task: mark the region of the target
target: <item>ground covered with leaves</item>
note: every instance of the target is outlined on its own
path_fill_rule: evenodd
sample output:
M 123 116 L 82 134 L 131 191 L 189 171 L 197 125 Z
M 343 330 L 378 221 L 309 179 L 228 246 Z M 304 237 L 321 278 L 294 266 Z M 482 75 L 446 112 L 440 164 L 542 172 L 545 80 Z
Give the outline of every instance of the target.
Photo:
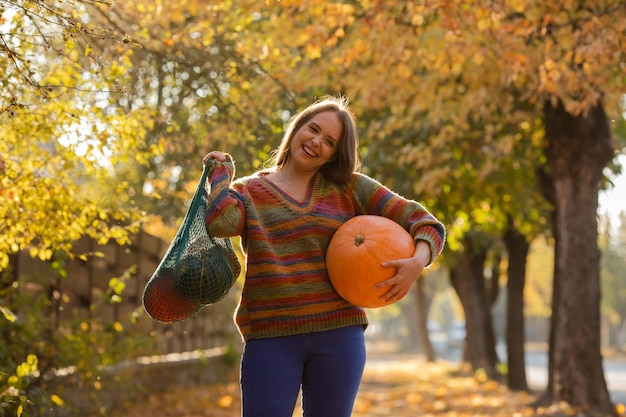
M 472 416 L 509 417 L 544 416 L 575 416 L 579 414 L 565 404 L 546 408 L 533 408 L 532 403 L 537 399 L 532 393 L 512 392 L 504 385 L 488 380 L 479 373 L 471 373 L 462 369 L 460 365 L 447 362 L 428 363 L 418 356 L 373 356 L 369 359 L 352 417 L 372 417 L 383 416 L 406 417 L 461 417 Z M 154 393 L 142 401 L 110 414 L 131 417 L 238 417 L 240 413 L 240 396 L 235 374 L 229 382 L 193 388 L 175 389 L 165 393 Z M 623 406 L 617 405 L 618 416 L 626 416 Z M 298 405 L 294 413 L 294 417 L 302 415 Z

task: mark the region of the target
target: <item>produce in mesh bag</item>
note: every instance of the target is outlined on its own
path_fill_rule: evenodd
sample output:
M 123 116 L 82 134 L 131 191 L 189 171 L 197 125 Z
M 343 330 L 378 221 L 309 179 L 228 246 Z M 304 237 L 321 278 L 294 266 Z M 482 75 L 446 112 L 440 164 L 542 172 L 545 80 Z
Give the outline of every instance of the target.
M 228 238 L 217 238 L 209 235 L 205 222 L 206 211 L 208 206 L 209 184 L 207 180 L 209 167 L 205 166 L 203 173 L 184 219 L 174 238 L 153 275 L 147 283 L 143 293 L 143 304 L 147 314 L 155 320 L 167 323 L 186 319 L 202 308 L 223 298 L 233 286 L 241 270 L 241 266 L 234 252 L 232 244 Z
M 174 270 L 170 268 L 161 268 L 151 281 L 151 285 L 147 287 L 144 293 L 143 300 L 144 307 L 148 314 L 155 319 L 164 323 L 170 323 L 184 319 L 194 314 L 200 307 L 199 303 L 193 301 L 183 296 L 175 287 L 175 277 Z
M 229 260 L 231 256 L 224 247 L 211 244 L 208 238 L 200 237 L 190 243 L 188 250 L 181 258 L 177 266 L 175 285 L 176 290 L 186 299 L 202 304 L 211 304 L 225 297 L 231 288 L 236 277 L 233 276 L 233 269 Z

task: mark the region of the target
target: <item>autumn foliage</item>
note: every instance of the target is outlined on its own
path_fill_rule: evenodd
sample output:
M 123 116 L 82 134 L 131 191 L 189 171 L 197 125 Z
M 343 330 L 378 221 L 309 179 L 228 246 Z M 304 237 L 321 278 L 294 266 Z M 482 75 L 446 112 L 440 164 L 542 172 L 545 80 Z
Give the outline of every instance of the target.
M 128 242 L 128 234 L 142 227 L 165 238 L 172 237 L 201 170 L 201 156 L 212 149 L 226 150 L 235 156 L 239 176 L 260 168 L 277 145 L 289 116 L 322 94 L 345 94 L 350 98 L 359 123 L 363 169 L 398 192 L 424 202 L 449 228 L 446 262 L 470 253 L 468 234 L 497 243 L 508 226 L 530 241 L 540 235 L 547 242 L 556 237 L 572 245 L 571 231 L 587 226 L 585 237 L 567 261 L 594 259 L 585 275 L 570 281 L 583 268 L 574 268 L 558 286 L 565 296 L 557 297 L 553 312 L 568 306 L 566 318 L 580 310 L 584 319 L 562 324 L 554 337 L 561 347 L 576 346 L 583 357 L 599 358 L 598 346 L 588 346 L 599 326 L 586 319 L 600 319 L 596 264 L 595 211 L 600 177 L 608 159 L 625 145 L 623 96 L 626 92 L 626 3 L 622 0 L 399 1 L 377 0 L 336 2 L 323 0 L 151 1 L 81 1 L 48 2 L 38 1 L 0 1 L 0 254 L 2 331 L 17 346 L 30 346 L 38 335 L 18 331 L 15 296 L 21 280 L 11 275 L 11 260 L 18 251 L 28 251 L 33 258 L 51 262 L 60 278 L 68 275 L 54 260 L 67 257 L 85 260 L 100 253 L 75 253 L 73 242 L 82 237 Z M 15 349 L 15 357 L 5 361 L 9 376 L 30 357 Z M 566 325 L 589 324 L 583 341 L 573 341 Z M 437 397 L 429 397 L 424 412 L 442 404 Z M 565 383 L 586 380 L 585 374 L 565 376 Z M 590 396 L 603 399 L 600 409 L 608 410 L 607 395 Z M 573 206 L 572 217 L 553 221 Z M 583 205 L 586 210 L 583 219 L 573 217 Z M 486 405 L 469 395 L 477 409 Z M 558 160 L 567 149 L 572 160 Z M 574 291 L 590 284 L 593 291 Z M 601 381 L 588 384 L 603 390 Z

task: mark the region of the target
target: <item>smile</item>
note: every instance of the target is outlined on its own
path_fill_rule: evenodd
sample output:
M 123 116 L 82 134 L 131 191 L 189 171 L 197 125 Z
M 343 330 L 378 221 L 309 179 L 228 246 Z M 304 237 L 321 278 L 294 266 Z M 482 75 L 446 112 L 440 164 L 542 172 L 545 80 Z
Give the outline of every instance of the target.
M 313 151 L 308 147 L 304 145 L 303 144 L 302 149 L 304 152 L 306 154 L 311 157 L 318 157 L 317 153 Z

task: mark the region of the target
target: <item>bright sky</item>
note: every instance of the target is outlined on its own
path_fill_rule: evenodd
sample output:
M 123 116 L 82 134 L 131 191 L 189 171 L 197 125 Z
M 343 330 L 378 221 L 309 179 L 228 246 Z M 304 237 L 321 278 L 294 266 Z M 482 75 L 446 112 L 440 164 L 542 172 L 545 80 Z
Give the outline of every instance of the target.
M 626 173 L 621 173 L 623 174 L 613 180 L 615 186 L 607 192 L 601 191 L 599 195 L 599 213 L 607 213 L 613 218 L 612 222 L 616 224 L 618 223 L 618 215 L 622 212 L 626 212 Z M 622 155 L 619 157 L 619 161 L 626 169 L 626 155 Z

